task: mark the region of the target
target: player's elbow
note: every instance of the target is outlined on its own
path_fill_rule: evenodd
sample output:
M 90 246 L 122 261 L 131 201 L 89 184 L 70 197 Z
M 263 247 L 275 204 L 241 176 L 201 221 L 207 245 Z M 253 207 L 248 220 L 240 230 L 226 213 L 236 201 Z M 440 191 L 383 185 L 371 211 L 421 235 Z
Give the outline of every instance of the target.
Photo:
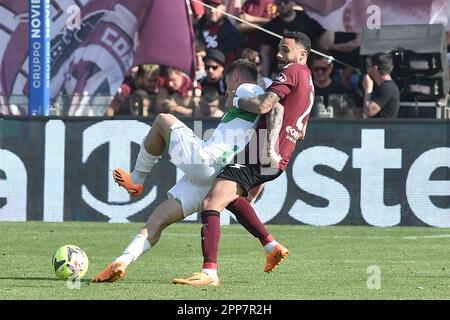
M 261 104 L 258 109 L 258 113 L 261 114 L 265 114 L 271 112 L 272 110 L 278 114 L 284 114 L 284 106 L 279 103 L 274 104 L 276 105 L 266 104 Z
M 274 111 L 278 114 L 279 114 L 283 115 L 284 113 L 284 106 L 279 103 L 276 103 L 274 107 L 273 108 Z

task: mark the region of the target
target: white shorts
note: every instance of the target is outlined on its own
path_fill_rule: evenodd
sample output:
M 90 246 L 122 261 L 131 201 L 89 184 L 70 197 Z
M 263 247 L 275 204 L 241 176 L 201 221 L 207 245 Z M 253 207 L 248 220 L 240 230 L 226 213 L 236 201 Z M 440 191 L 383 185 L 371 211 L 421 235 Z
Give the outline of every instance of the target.
M 184 175 L 168 192 L 169 198 L 173 198 L 178 200 L 181 204 L 183 212 L 184 218 L 198 211 L 200 205 L 210 189 L 213 184 L 200 184 L 193 181 L 186 175 Z
M 191 129 L 186 126 L 183 122 L 178 121 L 170 127 L 170 137 L 168 151 L 170 157 L 171 157 L 170 161 L 186 174 L 193 182 L 201 184 L 212 184 L 215 178 L 222 168 L 210 155 L 204 151 L 202 146 L 203 142 L 199 137 L 195 135 Z

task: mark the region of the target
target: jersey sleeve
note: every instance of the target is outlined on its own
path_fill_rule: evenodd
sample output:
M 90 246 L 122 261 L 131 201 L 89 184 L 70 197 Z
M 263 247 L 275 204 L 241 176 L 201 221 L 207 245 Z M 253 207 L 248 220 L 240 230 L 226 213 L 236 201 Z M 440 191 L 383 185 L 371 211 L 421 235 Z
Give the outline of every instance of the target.
M 276 78 L 272 84 L 271 84 L 267 90 L 273 92 L 279 96 L 280 100 L 292 92 L 295 87 L 297 81 L 297 77 L 294 66 L 291 65 L 279 72 Z
M 371 98 L 372 101 L 376 103 L 382 108 L 388 103 L 391 98 L 391 94 L 387 87 L 382 86 L 373 91 Z

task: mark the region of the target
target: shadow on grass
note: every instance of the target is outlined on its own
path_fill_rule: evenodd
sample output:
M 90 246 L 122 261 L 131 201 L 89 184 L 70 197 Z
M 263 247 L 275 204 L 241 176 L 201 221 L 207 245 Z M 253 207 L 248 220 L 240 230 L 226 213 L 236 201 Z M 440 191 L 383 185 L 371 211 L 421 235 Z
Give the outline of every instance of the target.
M 62 281 L 56 278 L 44 277 L 0 277 L 0 280 L 25 280 L 29 281 L 32 280 L 49 281 Z
M 0 277 L 0 281 L 3 280 L 10 280 L 29 281 L 43 281 L 62 282 L 66 282 L 66 280 L 61 280 L 56 278 L 50 277 L 36 277 L 30 276 L 32 277 Z M 81 279 L 80 281 L 82 284 L 89 285 L 91 280 L 92 279 Z

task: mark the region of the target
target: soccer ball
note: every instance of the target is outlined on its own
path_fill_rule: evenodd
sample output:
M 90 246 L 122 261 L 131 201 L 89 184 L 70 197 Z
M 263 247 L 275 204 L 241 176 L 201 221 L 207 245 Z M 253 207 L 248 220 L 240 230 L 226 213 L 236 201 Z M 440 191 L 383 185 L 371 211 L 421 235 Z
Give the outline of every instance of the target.
M 54 269 L 56 275 L 58 279 L 64 280 L 71 279 L 80 279 L 85 276 L 86 272 L 87 272 L 89 263 L 88 258 L 84 250 L 77 246 L 73 245 L 64 245 L 59 248 L 54 255 L 52 261 L 52 265 Z

